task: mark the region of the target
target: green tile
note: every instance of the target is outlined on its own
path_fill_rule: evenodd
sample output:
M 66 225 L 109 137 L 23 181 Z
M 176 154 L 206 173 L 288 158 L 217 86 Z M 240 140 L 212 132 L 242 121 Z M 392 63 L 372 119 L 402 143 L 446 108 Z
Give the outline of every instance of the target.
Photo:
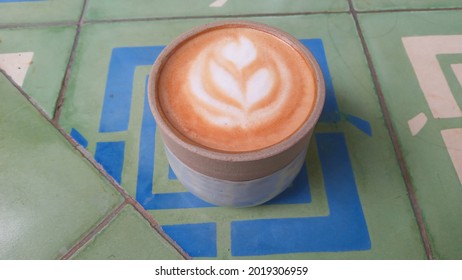
M 27 66 L 21 66 L 26 73 L 22 86 L 25 91 L 33 97 L 49 116 L 53 116 L 54 107 L 58 95 L 69 58 L 75 34 L 75 27 L 65 27 L 55 26 L 57 27 L 35 28 L 0 29 L 0 63 L 14 63 L 10 61 L 6 62 L 1 62 L 7 54 L 24 55 L 30 55 L 32 52 L 32 60 Z
M 333 137 L 346 145 L 347 159 L 342 161 L 347 167 L 352 169 L 354 179 L 351 197 L 357 199 L 364 214 L 359 212 L 345 220 L 344 228 L 336 226 L 325 235 L 339 232 L 338 236 L 357 231 L 356 226 L 348 230 L 350 223 L 354 225 L 364 217 L 370 242 L 369 248 L 365 239 L 361 239 L 363 246 L 348 249 L 346 244 L 339 245 L 332 241 L 323 241 L 323 247 L 295 249 L 283 238 L 273 241 L 279 244 L 262 244 L 244 258 L 347 259 L 415 259 L 426 258 L 423 246 L 406 190 L 383 118 L 353 19 L 347 14 L 294 16 L 251 18 L 280 28 L 301 39 L 317 38 L 322 40 L 339 110 L 332 111 L 333 119 L 328 118 L 318 125 L 315 136 L 309 150 L 307 168 L 311 201 L 297 203 L 287 202 L 245 209 L 209 208 L 201 206 L 199 202 L 183 197 L 188 195 L 180 183 L 169 174 L 168 164 L 158 134 L 155 142 L 154 167 L 148 162 L 150 150 L 140 150 L 140 134 L 142 125 L 145 88 L 151 61 L 155 56 L 154 46 L 165 45 L 182 32 L 213 19 L 199 19 L 85 24 L 82 30 L 73 70 L 60 123 L 68 132 L 75 128 L 87 139 L 89 152 L 95 154 L 98 142 L 123 142 L 125 146 L 122 162 L 121 184 L 133 197 L 137 197 L 169 234 L 193 257 L 204 258 L 240 258 L 236 252 L 240 249 L 232 246 L 240 241 L 235 226 L 242 221 L 263 221 L 278 219 L 282 221 L 311 221 L 334 217 L 333 209 L 340 203 L 332 199 L 331 187 L 345 186 L 342 177 L 338 177 L 326 187 L 326 174 L 334 171 L 321 167 L 320 148 L 325 144 L 321 139 Z M 124 94 L 133 96 L 118 109 L 129 111 L 128 127 L 112 132 L 100 131 L 103 103 L 108 102 L 133 78 L 133 83 Z M 110 63 L 120 63 L 115 70 L 131 70 L 114 80 L 108 81 Z M 152 183 L 141 184 L 138 179 L 147 166 L 154 172 Z M 278 246 L 291 247 L 275 253 L 267 253 Z M 360 119 L 362 131 L 351 124 Z M 255 234 L 268 236 L 267 229 Z M 117 86 L 112 93 L 111 86 L 114 81 Z M 326 226 L 318 229 L 323 232 L 330 227 Z M 274 232 L 284 232 L 284 226 L 281 230 L 274 228 Z M 154 196 L 144 197 L 146 191 Z M 310 236 L 303 233 L 299 238 Z M 349 213 L 352 207 L 344 209 Z M 167 203 L 168 196 L 173 198 Z
M 290 1 L 276 0 L 258 0 L 254 1 L 236 0 L 196 0 L 187 5 L 181 0 L 166 1 L 158 0 L 139 0 L 131 1 L 129 6 L 124 0 L 101 0 L 97 1 L 90 1 L 85 19 L 88 20 L 139 18 L 183 17 L 200 16 L 209 16 L 267 14 L 295 13 L 308 12 L 335 11 L 344 11 L 348 10 L 348 4 L 347 0 L 329 0 L 325 1 L 307 0 L 294 0 Z
M 361 11 L 374 10 L 384 10 L 407 9 L 424 9 L 447 8 L 458 8 L 462 7 L 462 2 L 459 0 L 440 0 L 436 1 L 432 0 L 384 0 L 353 0 L 353 4 L 356 9 Z
M 155 231 L 145 219 L 131 206 L 126 206 L 113 221 L 89 242 L 86 246 L 79 250 L 73 258 L 76 259 L 126 259 L 158 259 L 165 260 L 184 259 L 159 233 Z
M 0 75 L 0 148 L 1 159 L 0 168 L 0 259 L 53 259 L 61 256 L 102 219 L 122 200 L 115 190 L 88 162 L 83 159 L 60 133 L 43 118 L 4 76 Z
M 430 238 L 435 256 L 439 258 L 458 259 L 462 258 L 462 223 L 460 219 L 462 212 L 462 177 L 460 155 L 458 164 L 456 159 L 457 149 L 453 146 L 462 147 L 462 137 L 455 135 L 452 149 L 448 149 L 442 135 L 443 131 L 461 131 L 462 125 L 462 90 L 461 81 L 456 78 L 457 73 L 462 76 L 461 70 L 453 70 L 452 66 L 462 64 L 462 27 L 459 23 L 462 16 L 462 11 L 448 11 L 446 12 L 428 12 L 369 14 L 360 15 L 360 20 L 386 102 L 409 169 Z M 439 101 L 442 108 L 436 108 Z M 410 130 L 410 123 L 416 130 Z
M 78 22 L 83 6 L 84 0 L 47 0 L 39 1 L 35 0 L 23 1 L 25 0 L 19 1 L 12 0 L 10 1 L 0 1 L 0 25 L 12 25 L 26 23 L 55 22 Z

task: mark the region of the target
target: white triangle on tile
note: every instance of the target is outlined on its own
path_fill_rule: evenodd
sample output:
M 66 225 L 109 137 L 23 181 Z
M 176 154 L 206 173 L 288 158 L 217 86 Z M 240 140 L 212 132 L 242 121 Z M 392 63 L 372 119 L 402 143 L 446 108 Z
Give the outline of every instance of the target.
M 6 53 L 0 54 L 0 68 L 8 74 L 18 85 L 22 86 L 29 67 L 32 62 L 34 52 L 20 52 L 18 53 Z
M 420 132 L 427 122 L 428 119 L 424 113 L 420 113 L 408 121 L 408 125 L 411 132 L 412 136 L 415 136 Z
M 223 6 L 228 0 L 217 0 L 213 2 L 208 6 L 210 7 L 214 7 L 218 8 Z

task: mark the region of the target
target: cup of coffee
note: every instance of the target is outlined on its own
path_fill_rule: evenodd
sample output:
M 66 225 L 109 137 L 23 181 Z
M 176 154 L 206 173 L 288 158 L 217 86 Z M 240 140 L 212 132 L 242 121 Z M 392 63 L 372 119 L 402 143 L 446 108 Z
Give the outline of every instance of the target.
M 151 70 L 149 81 L 149 103 L 164 143 L 169 163 L 181 183 L 191 192 L 200 198 L 215 205 L 235 207 L 243 207 L 261 204 L 275 197 L 289 187 L 301 168 L 305 160 L 307 148 L 315 125 L 320 115 L 325 99 L 325 89 L 322 73 L 313 55 L 295 38 L 284 32 L 260 23 L 239 20 L 216 22 L 197 27 L 181 35 L 169 44 L 158 57 Z

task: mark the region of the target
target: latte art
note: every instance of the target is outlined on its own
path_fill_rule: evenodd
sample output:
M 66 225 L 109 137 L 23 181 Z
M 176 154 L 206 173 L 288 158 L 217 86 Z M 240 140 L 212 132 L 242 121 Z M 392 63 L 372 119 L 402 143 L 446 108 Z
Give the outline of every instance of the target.
M 237 42 L 226 40 L 221 43 L 211 46 L 203 51 L 194 62 L 190 70 L 189 81 L 191 92 L 198 105 L 194 107 L 197 112 L 212 123 L 218 126 L 237 127 L 249 129 L 262 123 L 270 121 L 280 109 L 288 95 L 290 84 L 282 84 L 284 80 L 289 81 L 288 70 L 283 61 L 275 52 L 271 52 L 264 57 L 273 59 L 273 63 L 268 63 L 259 68 L 251 67 L 257 60 L 257 53 L 261 55 L 261 51 L 257 52 L 256 46 L 247 37 L 239 37 Z M 269 103 L 263 100 L 273 97 Z
M 249 28 L 222 28 L 202 34 L 191 39 L 178 48 L 165 65 L 159 78 L 159 99 L 166 116 L 179 133 L 194 142 L 213 149 L 231 152 L 258 150 L 275 144 L 285 139 L 300 127 L 310 114 L 316 95 L 316 87 L 311 67 L 295 49 L 273 35 Z

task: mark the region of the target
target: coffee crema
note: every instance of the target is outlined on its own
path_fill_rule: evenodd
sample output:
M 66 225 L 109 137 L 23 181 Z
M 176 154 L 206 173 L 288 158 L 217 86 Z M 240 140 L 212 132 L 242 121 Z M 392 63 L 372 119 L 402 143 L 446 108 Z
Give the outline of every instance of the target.
M 212 149 L 230 153 L 256 151 L 276 144 L 288 138 L 302 126 L 313 110 L 317 90 L 315 72 L 307 58 L 291 45 L 276 36 L 265 31 L 243 26 L 224 26 L 202 32 L 193 36 L 178 46 L 172 52 L 158 74 L 157 87 L 160 108 L 170 124 L 176 131 L 194 143 Z

